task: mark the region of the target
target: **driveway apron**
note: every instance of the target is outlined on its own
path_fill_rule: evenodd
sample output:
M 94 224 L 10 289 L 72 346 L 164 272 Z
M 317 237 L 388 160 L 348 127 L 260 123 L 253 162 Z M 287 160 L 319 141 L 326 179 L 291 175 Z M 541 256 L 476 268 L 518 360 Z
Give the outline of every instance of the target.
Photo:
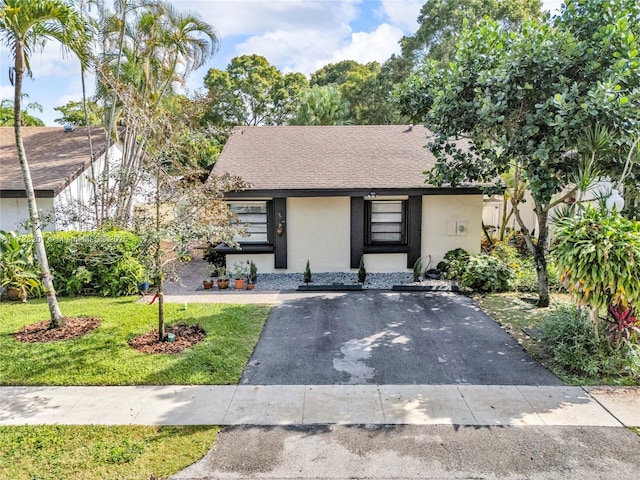
M 472 299 L 452 293 L 434 292 L 404 293 L 396 292 L 371 291 L 367 292 L 333 293 L 310 295 L 284 294 L 270 315 L 257 346 L 241 380 L 241 384 L 270 385 L 379 384 L 462 384 L 485 385 L 562 385 L 561 381 L 527 354 L 517 342 L 479 308 Z

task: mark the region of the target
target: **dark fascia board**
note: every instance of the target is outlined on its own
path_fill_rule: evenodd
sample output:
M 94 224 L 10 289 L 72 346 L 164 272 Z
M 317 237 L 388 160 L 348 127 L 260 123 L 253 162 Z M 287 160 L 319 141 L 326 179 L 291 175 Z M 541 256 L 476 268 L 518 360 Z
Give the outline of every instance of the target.
M 396 189 L 388 188 L 352 189 L 298 189 L 254 190 L 250 189 L 241 191 L 227 193 L 226 197 L 231 199 L 236 198 L 266 198 L 289 197 L 334 197 L 338 196 L 351 197 L 365 197 L 375 192 L 376 196 L 421 195 L 478 195 L 483 193 L 482 187 L 460 187 L 456 188 L 446 187 L 433 187 L 431 188 Z
M 0 190 L 0 198 L 27 198 L 25 190 Z M 35 194 L 36 198 L 55 198 L 56 194 L 55 190 L 35 190 Z

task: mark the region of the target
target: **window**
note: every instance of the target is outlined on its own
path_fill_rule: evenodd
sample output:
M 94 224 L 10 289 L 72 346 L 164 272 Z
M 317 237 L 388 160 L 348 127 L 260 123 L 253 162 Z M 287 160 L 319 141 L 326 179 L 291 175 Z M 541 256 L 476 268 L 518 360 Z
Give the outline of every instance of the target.
M 228 207 L 238 216 L 239 224 L 246 225 L 246 236 L 238 235 L 234 236 L 233 240 L 242 243 L 269 243 L 268 226 L 268 210 L 267 201 L 244 201 L 242 202 L 230 202 Z
M 366 202 L 367 208 L 367 236 L 366 243 L 371 244 L 392 244 L 401 245 L 406 244 L 406 201 L 400 200 L 375 200 Z

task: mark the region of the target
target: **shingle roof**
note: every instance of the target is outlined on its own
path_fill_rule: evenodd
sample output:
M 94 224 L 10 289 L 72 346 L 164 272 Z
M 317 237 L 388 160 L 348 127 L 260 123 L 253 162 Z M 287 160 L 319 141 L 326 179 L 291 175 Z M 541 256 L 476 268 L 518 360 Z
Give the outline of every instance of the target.
M 23 141 L 31 173 L 33 185 L 36 192 L 52 192 L 54 196 L 59 193 L 84 171 L 89 167 L 89 151 L 87 129 L 83 127 L 79 127 L 70 132 L 65 132 L 63 127 L 22 127 Z M 24 192 L 24 186 L 22 174 L 18 159 L 13 127 L 0 127 L 0 193 L 17 192 Z M 96 159 L 104 153 L 105 139 L 104 130 L 100 128 L 92 128 L 92 141 Z
M 435 157 L 425 146 L 428 142 L 429 130 L 421 126 L 382 125 L 378 126 L 251 126 L 235 127 L 214 168 L 214 174 L 228 173 L 239 176 L 251 185 L 250 190 L 333 189 L 394 189 L 429 188 L 422 173 L 434 165 Z

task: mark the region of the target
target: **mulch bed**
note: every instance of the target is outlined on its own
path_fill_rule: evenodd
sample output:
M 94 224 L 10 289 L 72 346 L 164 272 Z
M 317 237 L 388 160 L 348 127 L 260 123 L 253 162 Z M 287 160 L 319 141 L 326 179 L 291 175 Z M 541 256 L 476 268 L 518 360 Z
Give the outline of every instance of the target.
M 158 330 L 153 330 L 132 339 L 128 342 L 129 346 L 143 353 L 151 354 L 162 353 L 169 354 L 178 353 L 194 345 L 203 340 L 206 334 L 200 325 L 175 325 L 166 329 L 166 333 L 173 333 L 175 336 L 175 342 L 158 341 Z
M 50 328 L 50 321 L 48 320 L 25 326 L 19 331 L 13 335 L 18 341 L 25 343 L 47 343 L 84 336 L 97 328 L 100 323 L 100 319 L 93 317 L 65 317 L 65 326 L 54 329 Z

